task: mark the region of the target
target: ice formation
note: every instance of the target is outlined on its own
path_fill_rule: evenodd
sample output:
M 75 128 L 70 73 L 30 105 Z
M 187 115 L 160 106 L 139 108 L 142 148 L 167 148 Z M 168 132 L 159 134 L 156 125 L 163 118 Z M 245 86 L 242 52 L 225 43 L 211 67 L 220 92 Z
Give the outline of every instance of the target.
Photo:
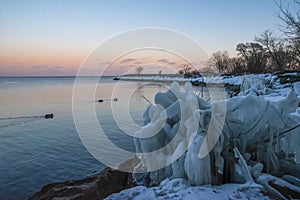
M 300 116 L 297 112 L 299 100 L 294 90 L 289 90 L 286 96 L 275 100 L 266 97 L 279 92 L 266 88 L 265 84 L 244 84 L 240 95 L 229 99 L 215 101 L 210 104 L 194 94 L 191 84 L 187 83 L 182 92 L 179 85 L 175 81 L 166 93 L 158 92 L 155 97 L 155 105 L 149 105 L 144 114 L 144 127 L 136 133 L 135 142 L 140 161 L 135 168 L 135 172 L 147 171 L 147 173 L 134 175 L 137 182 L 142 184 L 159 185 L 165 178 L 182 178 L 192 185 L 220 184 L 230 182 L 240 183 L 253 182 L 260 183 L 267 189 L 271 188 L 262 172 L 271 173 L 278 176 L 289 174 L 294 178 L 300 177 L 300 171 L 294 160 L 293 137 L 300 134 Z M 204 156 L 199 155 L 203 149 L 209 150 L 209 143 L 214 145 L 212 151 Z M 212 116 L 225 116 L 223 123 Z M 220 130 L 220 137 L 207 136 L 213 135 Z M 297 93 L 299 89 L 298 83 L 293 85 Z M 226 104 L 226 110 L 222 109 Z
M 155 105 L 149 105 L 144 114 L 144 119 L 145 125 L 141 130 L 136 133 L 135 143 L 137 152 L 141 152 L 140 157 L 140 164 L 136 167 L 135 172 L 144 170 L 150 172 L 148 174 L 152 184 L 158 184 L 167 177 L 178 178 L 183 178 L 187 177 L 194 184 L 198 185 L 203 184 L 207 184 L 211 182 L 210 173 L 210 168 L 209 155 L 201 159 L 198 157 L 199 149 L 203 141 L 203 136 L 199 131 L 199 120 L 196 114 L 201 109 L 209 109 L 210 107 L 205 101 L 196 96 L 193 92 L 193 88 L 189 82 L 185 86 L 185 92 L 180 91 L 180 87 L 177 83 L 173 83 L 168 91 L 164 93 L 157 93 L 155 97 Z M 152 136 L 151 139 L 145 139 L 146 136 Z M 140 175 L 136 175 L 136 179 L 140 179 Z M 162 146 L 163 150 L 157 150 Z
M 276 93 L 271 87 L 274 83 L 274 79 L 269 75 L 265 75 L 261 74 L 263 75 L 249 75 L 241 77 L 242 81 L 240 85 L 240 89 L 241 91 L 239 94 L 239 96 L 243 96 L 247 95 L 251 93 L 255 95 L 267 95 L 272 93 Z

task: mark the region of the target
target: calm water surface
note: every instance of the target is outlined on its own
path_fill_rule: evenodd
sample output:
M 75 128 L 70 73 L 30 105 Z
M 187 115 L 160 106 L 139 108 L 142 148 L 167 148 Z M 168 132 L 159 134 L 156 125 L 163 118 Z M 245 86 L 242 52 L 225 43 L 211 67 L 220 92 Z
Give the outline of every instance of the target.
M 89 154 L 81 142 L 75 127 L 72 112 L 72 91 L 75 77 L 0 77 L 0 195 L 0 199 L 23 199 L 30 196 L 40 189 L 44 185 L 53 182 L 63 181 L 73 179 L 79 179 L 97 172 L 101 171 L 105 166 Z M 139 129 L 142 124 L 142 114 L 148 103 L 142 98 L 143 96 L 153 102 L 153 98 L 156 92 L 166 90 L 166 88 L 157 84 L 141 82 L 118 82 L 118 88 L 114 93 L 113 98 L 118 98 L 118 101 L 110 101 L 111 96 L 111 92 L 115 87 L 116 82 L 111 79 L 114 77 L 104 77 L 100 81 L 96 94 L 96 99 L 106 99 L 103 103 L 95 102 L 95 99 L 86 99 L 84 98 L 79 100 L 83 107 L 94 103 L 100 125 L 109 138 L 118 146 L 127 150 L 134 151 L 134 147 L 132 138 L 125 134 L 119 127 L 133 132 Z M 83 87 L 91 83 L 96 77 L 84 77 L 81 83 Z M 54 119 L 46 119 L 30 116 L 39 116 L 47 113 L 54 113 Z M 116 115 L 111 114 L 111 104 L 118 111 Z M 87 119 L 91 116 L 83 110 L 82 115 Z M 28 118 L 17 118 L 28 116 Z M 118 127 L 115 121 L 119 123 Z M 130 95 L 127 91 L 131 91 Z M 131 121 L 135 123 L 128 123 Z
M 72 113 L 72 93 L 74 77 L 0 77 L 0 195 L 0 199 L 23 199 L 30 196 L 40 189 L 43 185 L 53 182 L 63 181 L 73 179 L 78 179 L 102 170 L 105 166 L 90 155 L 81 142 L 77 133 L 74 123 Z M 110 106 L 113 105 L 125 113 L 129 113 L 132 120 L 137 126 L 131 127 L 133 123 L 128 123 L 128 115 L 118 114 L 116 117 L 122 126 L 131 130 L 136 130 L 142 123 L 142 114 L 148 103 L 141 97 L 144 96 L 153 102 L 153 96 L 158 91 L 166 91 L 164 87 L 152 83 L 124 82 L 119 82 L 118 90 L 113 96 L 119 100 L 115 102 L 107 100 L 102 103 L 97 103 L 92 99 L 82 99 L 82 105 L 95 104 L 96 111 L 101 125 L 105 132 L 112 141 L 119 146 L 127 150 L 134 150 L 133 142 L 131 138 L 120 130 L 114 121 L 113 117 L 110 110 Z M 101 87 L 97 88 L 96 99 L 105 99 L 110 98 L 110 92 L 114 87 L 115 81 L 110 77 L 103 77 L 100 82 Z M 54 119 L 45 119 L 31 116 L 39 116 L 47 113 L 54 113 Z M 89 84 L 94 77 L 85 77 L 81 84 Z M 130 90 L 134 91 L 129 98 L 127 92 Z M 89 117 L 88 114 L 83 111 L 82 115 Z M 18 118 L 16 117 L 30 116 L 28 118 Z

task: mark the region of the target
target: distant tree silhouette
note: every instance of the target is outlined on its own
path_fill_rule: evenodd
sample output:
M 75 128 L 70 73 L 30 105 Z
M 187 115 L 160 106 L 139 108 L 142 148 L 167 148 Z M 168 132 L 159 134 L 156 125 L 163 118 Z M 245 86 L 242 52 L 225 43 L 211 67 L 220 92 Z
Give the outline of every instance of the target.
M 237 57 L 229 58 L 227 51 L 220 51 L 213 53 L 211 57 L 208 60 L 208 67 L 212 66 L 220 72 L 225 72 L 234 74 L 251 73 L 264 73 L 270 71 L 300 70 L 300 0 L 290 0 L 289 3 L 296 9 L 293 13 L 288 7 L 283 5 L 283 1 L 286 6 L 288 1 L 279 0 L 276 3 L 279 9 L 279 14 L 278 16 L 282 22 L 280 30 L 284 33 L 280 37 L 276 36 L 269 30 L 267 30 L 257 37 L 255 37 L 254 42 L 240 43 L 236 45 L 236 51 L 238 52 Z M 182 74 L 186 73 L 183 69 Z
M 234 58 L 229 58 L 229 62 L 227 72 L 233 74 L 242 74 L 246 72 L 247 72 L 246 67 L 242 58 L 240 57 L 232 57 Z
M 179 70 L 179 74 L 183 75 L 185 78 L 196 77 L 200 77 L 201 75 L 200 71 L 194 68 L 193 67 L 191 63 L 187 63 L 189 64 L 183 64 L 181 68 L 181 70 Z
M 181 70 L 178 72 L 181 74 L 185 74 L 189 73 L 192 69 L 192 66 L 189 62 L 188 64 L 184 64 L 181 66 Z
M 139 74 L 145 69 L 141 66 L 135 68 L 136 74 Z
M 252 73 L 262 73 L 266 71 L 267 57 L 262 46 L 258 43 L 255 43 L 251 42 L 249 43 L 239 43 L 236 48 L 237 52 L 238 50 L 238 55 L 242 60 L 247 72 Z
M 288 45 L 286 45 L 284 40 L 280 38 L 273 36 L 273 33 L 269 30 L 263 32 L 259 37 L 255 37 L 255 41 L 259 42 L 263 47 L 267 57 L 268 57 L 268 61 L 270 66 L 271 66 L 271 70 L 276 71 L 282 71 L 289 68 L 291 64 L 292 59 L 292 52 L 291 47 L 290 49 Z
M 226 70 L 227 70 L 229 62 L 229 58 L 228 53 L 227 51 L 220 51 L 213 53 L 209 60 L 209 65 L 214 66 L 212 67 L 216 67 L 219 72 L 220 73 L 225 71 Z
M 289 42 L 290 48 L 292 49 L 291 54 L 293 58 L 292 62 L 291 63 L 291 68 L 295 69 L 300 70 L 300 0 L 292 0 L 294 1 L 290 2 L 294 4 L 294 8 L 298 8 L 298 10 L 293 13 L 287 8 L 283 7 L 282 1 L 276 3 L 280 11 L 279 13 L 279 17 L 283 23 L 281 30 L 285 35 Z

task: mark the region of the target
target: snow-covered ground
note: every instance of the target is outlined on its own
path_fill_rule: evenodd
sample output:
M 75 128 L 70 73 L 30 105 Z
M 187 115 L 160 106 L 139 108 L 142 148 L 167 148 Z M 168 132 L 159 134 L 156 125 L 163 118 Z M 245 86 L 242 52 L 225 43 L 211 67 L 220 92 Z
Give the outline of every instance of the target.
M 204 81 L 210 83 L 226 83 L 234 85 L 240 85 L 241 92 L 235 97 L 208 103 L 193 93 L 192 86 L 187 83 L 182 92 L 178 84 L 173 83 L 168 91 L 164 93 L 157 93 L 155 97 L 155 105 L 149 105 L 146 109 L 144 115 L 144 127 L 136 133 L 135 143 L 138 152 L 146 152 L 139 157 L 140 162 L 135 168 L 135 172 L 150 171 L 149 173 L 135 174 L 135 181 L 141 185 L 107 197 L 107 199 L 266 199 L 273 198 L 284 199 L 293 191 L 294 198 L 300 198 L 300 177 L 289 177 L 288 182 L 281 178 L 262 173 L 263 169 L 279 174 L 279 163 L 287 161 L 293 163 L 287 156 L 296 151 L 295 159 L 300 160 L 300 111 L 299 107 L 300 91 L 300 82 L 281 84 L 276 75 L 268 74 L 261 75 L 248 75 L 232 77 L 204 77 Z M 220 176 L 224 173 L 224 162 L 232 161 L 233 177 L 229 178 L 236 184 L 225 184 L 217 186 L 211 186 L 214 174 L 211 174 L 211 162 Z M 145 81 L 159 81 L 162 77 L 142 77 L 138 76 L 137 79 Z M 173 77 L 170 81 L 186 82 L 192 80 Z M 155 187 L 148 187 L 142 186 L 148 178 Z M 300 172 L 287 169 L 287 173 L 300 174 Z M 163 146 L 168 146 L 162 152 L 156 150 Z M 234 154 L 228 151 L 228 146 L 232 146 Z M 138 139 L 152 136 L 152 140 Z M 213 159 L 207 152 L 211 151 L 214 155 Z M 283 192 L 276 185 L 284 187 Z M 131 76 L 127 80 L 133 80 Z M 219 131 L 221 135 L 215 135 Z M 227 109 L 223 109 L 226 104 Z
M 122 76 L 116 77 L 120 80 L 141 81 L 147 81 L 160 82 L 158 81 L 167 82 L 172 82 L 176 81 L 177 82 L 184 83 L 188 81 L 195 82 L 203 82 L 207 83 L 216 84 L 226 83 L 234 85 L 240 85 L 243 81 L 245 78 L 256 77 L 263 78 L 268 77 L 265 79 L 270 79 L 275 78 L 270 74 L 265 74 L 253 75 L 249 74 L 251 75 L 231 76 L 232 77 L 224 76 L 206 76 L 195 78 L 185 78 L 178 76 L 166 76 L 160 75 L 154 76 L 156 75 L 150 76 L 141 76 L 143 75 L 135 76 L 134 75 L 128 76 Z
M 184 179 L 176 178 L 178 179 L 167 179 L 163 181 L 160 185 L 156 187 L 152 187 L 148 188 L 144 186 L 139 186 L 125 190 L 124 190 L 119 193 L 111 195 L 105 199 L 108 200 L 121 200 L 125 199 L 140 200 L 145 200 L 143 199 L 152 200 L 191 200 L 215 200 L 232 199 L 230 200 L 239 199 L 271 199 L 263 193 L 260 186 L 255 184 L 251 185 L 247 184 L 226 184 L 218 186 L 204 185 L 206 186 L 192 186 L 188 185 Z

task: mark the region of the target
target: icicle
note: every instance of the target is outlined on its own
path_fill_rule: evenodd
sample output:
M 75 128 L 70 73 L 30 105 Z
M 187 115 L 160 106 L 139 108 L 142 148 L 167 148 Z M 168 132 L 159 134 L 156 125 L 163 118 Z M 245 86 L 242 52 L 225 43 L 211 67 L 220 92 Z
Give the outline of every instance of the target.
M 236 147 L 233 149 L 235 157 L 238 158 L 238 162 L 241 169 L 241 172 L 247 183 L 248 182 L 253 182 L 253 178 L 252 177 L 248 166 L 245 160 L 237 148 Z

